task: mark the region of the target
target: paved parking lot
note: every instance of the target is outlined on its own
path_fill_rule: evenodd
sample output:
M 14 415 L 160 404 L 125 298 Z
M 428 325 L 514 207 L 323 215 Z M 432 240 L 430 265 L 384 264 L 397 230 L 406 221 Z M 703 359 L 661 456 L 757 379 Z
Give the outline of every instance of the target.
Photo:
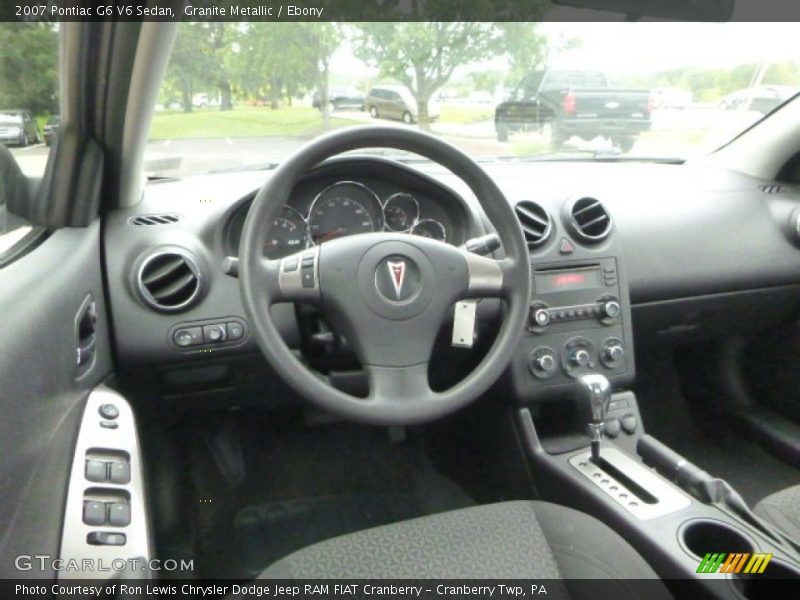
M 146 167 L 149 172 L 202 172 L 217 169 L 235 168 L 256 163 L 281 162 L 307 140 L 301 138 L 273 137 L 154 140 L 147 143 Z M 697 139 L 705 135 L 704 146 L 709 148 L 728 139 L 760 116 L 756 114 L 705 108 L 688 108 L 683 110 L 656 110 L 653 114 L 651 131 L 636 142 L 631 154 L 646 156 L 685 156 L 698 151 Z M 497 142 L 492 121 L 486 120 L 470 124 L 435 123 L 432 130 L 477 158 L 512 155 L 528 143 L 535 145 L 542 140 L 536 133 L 513 135 L 509 142 Z M 50 149 L 43 143 L 21 148 L 12 147 L 11 151 L 27 175 L 42 175 Z M 354 125 L 375 123 L 402 128 L 414 127 L 395 121 L 373 119 L 366 113 L 359 111 L 338 111 L 335 116 L 352 121 Z M 600 138 L 587 141 L 574 138 L 568 142 L 564 150 L 611 151 L 610 141 Z

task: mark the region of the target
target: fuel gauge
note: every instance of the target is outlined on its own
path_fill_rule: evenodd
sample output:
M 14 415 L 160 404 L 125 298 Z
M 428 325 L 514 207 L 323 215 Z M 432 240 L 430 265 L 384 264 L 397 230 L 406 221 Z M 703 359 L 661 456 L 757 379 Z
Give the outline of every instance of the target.
M 411 231 L 412 234 L 430 238 L 439 241 L 446 241 L 446 229 L 439 221 L 432 219 L 425 219 L 416 223 L 416 224 Z

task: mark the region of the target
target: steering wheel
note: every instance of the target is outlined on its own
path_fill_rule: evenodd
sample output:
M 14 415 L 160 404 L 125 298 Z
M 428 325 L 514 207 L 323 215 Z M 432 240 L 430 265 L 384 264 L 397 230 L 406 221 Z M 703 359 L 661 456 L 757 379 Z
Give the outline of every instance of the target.
M 311 141 L 281 165 L 254 198 L 244 225 L 240 249 L 239 275 L 242 301 L 258 345 L 277 373 L 302 396 L 330 412 L 358 421 L 386 425 L 422 423 L 452 413 L 478 398 L 497 380 L 509 362 L 526 323 L 530 289 L 529 259 L 526 244 L 513 211 L 500 189 L 476 162 L 455 147 L 431 135 L 404 128 L 367 126 L 339 130 Z M 398 233 L 369 233 L 334 239 L 280 259 L 265 259 L 263 253 L 268 227 L 288 200 L 300 177 L 326 159 L 347 151 L 379 147 L 411 152 L 441 164 L 469 185 L 500 236 L 506 257 L 496 261 L 430 238 Z M 317 303 L 331 324 L 348 340 L 366 372 L 370 391 L 364 399 L 336 389 L 299 361 L 283 340 L 270 314 L 271 305 L 284 302 Z M 462 381 L 444 392 L 433 392 L 428 381 L 428 362 L 440 327 L 459 299 L 495 296 L 505 301 L 504 319 L 493 344 L 479 365 Z

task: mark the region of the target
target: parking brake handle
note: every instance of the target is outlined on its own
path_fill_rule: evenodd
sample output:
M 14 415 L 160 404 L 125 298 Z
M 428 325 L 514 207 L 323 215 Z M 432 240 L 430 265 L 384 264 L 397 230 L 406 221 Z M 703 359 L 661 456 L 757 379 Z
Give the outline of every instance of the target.
M 723 479 L 716 478 L 692 463 L 652 436 L 645 434 L 637 441 L 637 451 L 645 464 L 654 468 L 663 476 L 701 502 L 714 505 L 723 510 L 736 515 L 768 535 L 776 541 L 787 543 L 797 550 L 800 548 L 796 542 L 786 537 L 753 513 L 741 495 Z

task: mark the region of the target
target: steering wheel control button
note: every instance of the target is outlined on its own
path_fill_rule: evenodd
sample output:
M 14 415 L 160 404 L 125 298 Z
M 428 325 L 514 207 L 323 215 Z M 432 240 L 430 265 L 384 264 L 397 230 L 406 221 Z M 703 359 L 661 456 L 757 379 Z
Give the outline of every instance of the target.
M 297 270 L 299 262 L 296 257 L 288 258 L 283 260 L 283 272 L 291 272 Z
M 119 409 L 114 404 L 108 403 L 104 403 L 99 407 L 98 411 L 101 416 L 105 419 L 114 420 L 119 416 Z
M 97 501 L 85 501 L 83 508 L 83 521 L 86 525 L 95 526 L 106 525 L 106 507 L 105 503 Z
M 621 430 L 621 425 L 619 419 L 615 418 L 612 418 L 605 421 L 604 428 L 605 434 L 611 438 L 617 438 Z
M 124 527 L 130 524 L 131 519 L 130 508 L 129 504 L 118 502 L 108 504 L 108 524 L 113 526 Z
M 228 340 L 234 341 L 242 339 L 244 335 L 244 329 L 241 323 L 235 322 L 228 322 L 227 325 Z
M 179 347 L 184 348 L 196 345 L 199 345 L 203 343 L 203 332 L 201 327 L 188 327 L 186 328 L 180 328 L 173 333 L 173 342 Z
M 108 546 L 122 546 L 126 544 L 126 535 L 122 533 L 93 531 L 87 534 L 87 544 L 101 546 L 103 545 Z
M 89 482 L 102 483 L 107 481 L 107 464 L 105 461 L 89 459 L 85 461 L 85 477 Z
M 620 423 L 623 430 L 628 434 L 634 434 L 638 426 L 638 421 L 635 415 L 629 413 L 624 415 L 620 419 Z
M 122 485 L 129 483 L 131 478 L 131 473 L 130 464 L 127 462 L 112 462 L 109 466 L 109 481 L 112 483 Z
M 378 263 L 375 273 L 375 285 L 381 297 L 393 303 L 402 303 L 410 301 L 419 293 L 421 286 L 421 276 L 418 266 L 411 260 L 404 256 L 391 256 Z
M 206 343 L 219 343 L 225 341 L 227 337 L 227 332 L 224 324 L 215 324 L 211 325 L 207 325 L 203 327 L 203 336 Z

